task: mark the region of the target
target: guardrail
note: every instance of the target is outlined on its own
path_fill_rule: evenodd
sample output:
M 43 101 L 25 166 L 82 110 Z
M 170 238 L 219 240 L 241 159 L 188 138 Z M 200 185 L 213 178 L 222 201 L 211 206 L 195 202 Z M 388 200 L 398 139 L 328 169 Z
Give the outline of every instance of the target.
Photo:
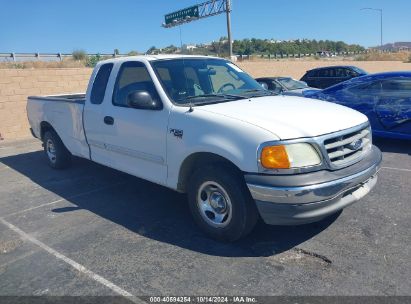
M 3 61 L 12 61 L 14 62 L 23 60 L 32 61 L 34 60 L 39 61 L 54 61 L 52 60 L 62 61 L 66 58 L 72 58 L 73 56 L 72 54 L 56 53 L 0 53 L 0 58 Z M 120 57 L 129 56 L 126 54 L 114 54 L 116 53 L 109 54 L 98 53 L 94 54 L 87 54 L 87 56 L 96 56 L 98 55 L 102 57 Z
M 372 51 L 367 50 L 366 51 L 348 52 L 339 52 L 305 53 L 280 53 L 272 54 L 250 55 L 238 55 L 236 56 L 238 60 L 249 60 L 253 58 L 269 59 L 294 58 L 316 57 L 317 56 L 322 58 L 339 57 L 358 55 L 363 54 L 369 53 Z
M 317 56 L 322 58 L 333 57 L 348 56 L 364 54 L 373 52 L 369 50 L 353 52 L 325 52 L 319 53 L 279 53 L 273 54 L 255 55 L 234 55 L 239 60 L 249 60 L 253 58 L 269 59 L 294 58 L 298 58 L 313 57 Z M 74 56 L 72 54 L 56 53 L 0 53 L 0 61 L 10 61 L 14 62 L 19 61 L 33 61 L 33 59 L 37 61 L 54 61 L 52 60 L 62 61 L 66 58 L 71 58 Z M 112 58 L 130 56 L 126 54 L 118 54 L 96 53 L 94 54 L 86 54 L 87 56 L 91 56 L 112 57 Z M 392 53 L 392 51 L 382 51 L 385 53 Z

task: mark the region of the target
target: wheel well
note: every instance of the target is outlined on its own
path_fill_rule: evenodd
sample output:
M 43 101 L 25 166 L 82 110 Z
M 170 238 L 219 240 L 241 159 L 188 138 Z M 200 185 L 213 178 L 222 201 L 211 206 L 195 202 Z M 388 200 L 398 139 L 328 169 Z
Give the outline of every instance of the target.
M 201 167 L 217 164 L 228 167 L 240 173 L 241 171 L 235 164 L 223 157 L 219 155 L 211 153 L 205 152 L 198 152 L 200 153 L 195 153 L 187 157 L 183 162 L 180 169 L 179 173 L 179 177 L 177 186 L 177 190 L 181 192 L 186 192 L 186 187 L 191 176 L 195 170 Z
M 40 128 L 40 139 L 43 140 L 44 135 L 46 132 L 52 130 L 50 131 L 55 131 L 51 124 L 45 121 L 43 121 L 42 123 L 41 121 Z

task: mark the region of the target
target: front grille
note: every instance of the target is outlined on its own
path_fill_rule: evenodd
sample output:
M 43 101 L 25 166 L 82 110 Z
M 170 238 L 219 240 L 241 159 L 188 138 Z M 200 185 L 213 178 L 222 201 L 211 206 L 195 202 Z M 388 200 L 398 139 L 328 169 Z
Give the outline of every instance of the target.
M 369 127 L 353 132 L 349 132 L 345 134 L 339 134 L 338 136 L 330 138 L 324 141 L 324 146 L 331 164 L 336 167 L 341 167 L 352 163 L 361 158 L 365 150 L 369 149 L 371 145 L 371 133 Z

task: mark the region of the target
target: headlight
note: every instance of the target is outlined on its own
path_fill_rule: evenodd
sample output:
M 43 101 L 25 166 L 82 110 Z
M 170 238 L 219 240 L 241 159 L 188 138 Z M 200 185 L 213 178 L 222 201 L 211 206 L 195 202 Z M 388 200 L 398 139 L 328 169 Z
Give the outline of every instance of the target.
M 312 145 L 305 143 L 295 143 L 297 144 L 282 145 L 268 146 L 263 148 L 261 152 L 260 159 L 261 164 L 264 168 L 269 169 L 285 169 L 306 167 L 313 166 L 317 165 L 321 163 L 321 159 L 317 152 Z

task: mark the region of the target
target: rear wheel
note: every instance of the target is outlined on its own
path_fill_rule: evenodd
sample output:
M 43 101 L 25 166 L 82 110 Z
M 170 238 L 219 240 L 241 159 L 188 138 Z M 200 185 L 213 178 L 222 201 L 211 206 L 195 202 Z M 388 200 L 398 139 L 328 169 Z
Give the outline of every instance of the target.
M 206 168 L 201 168 L 194 173 L 190 184 L 188 193 L 190 209 L 196 223 L 206 234 L 215 239 L 226 241 L 234 241 L 243 237 L 250 233 L 257 221 L 258 217 L 258 213 L 254 202 L 251 197 L 243 179 L 240 174 L 228 167 L 224 166 L 213 166 Z
M 55 131 L 50 130 L 45 132 L 43 139 L 44 151 L 47 157 L 50 166 L 55 169 L 60 169 L 67 168 L 71 163 L 71 153 L 67 149 L 62 142 L 60 138 Z

